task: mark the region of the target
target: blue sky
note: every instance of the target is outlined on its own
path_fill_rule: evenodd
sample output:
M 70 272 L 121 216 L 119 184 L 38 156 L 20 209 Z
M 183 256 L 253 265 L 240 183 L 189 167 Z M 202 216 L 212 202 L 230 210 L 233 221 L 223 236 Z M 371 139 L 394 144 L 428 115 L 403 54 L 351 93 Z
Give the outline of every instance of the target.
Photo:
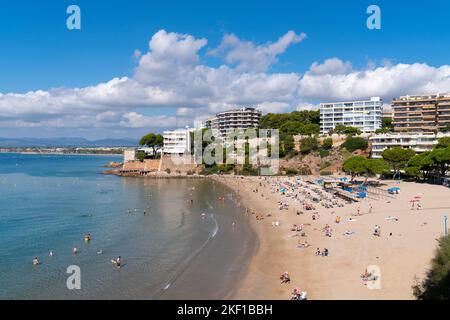
M 151 127 L 153 117 L 155 122 L 162 122 L 164 118 L 179 114 L 183 123 L 192 124 L 192 115 L 202 115 L 240 102 L 236 97 L 220 100 L 210 96 L 190 105 L 186 97 L 165 103 L 132 101 L 129 108 L 113 106 L 109 110 L 106 101 L 96 112 L 94 104 L 83 103 L 87 110 L 72 114 L 62 107 L 53 112 L 30 112 L 26 96 L 7 100 L 6 94 L 21 94 L 40 90 L 51 93 L 55 88 L 71 90 L 106 83 L 116 77 L 134 77 L 141 57 L 149 52 L 149 41 L 159 30 L 208 40 L 197 51 L 199 60 L 195 63 L 216 70 L 225 64 L 234 70 L 243 60 L 227 61 L 226 53 L 215 55 L 209 54 L 210 50 L 219 47 L 225 35 L 234 34 L 242 44 L 251 42 L 255 46 L 263 46 L 272 43 L 291 30 L 297 35 L 306 33 L 306 39 L 293 41 L 263 70 L 238 69 L 236 77 L 263 72 L 266 76 L 297 74 L 300 81 L 313 63 L 322 64 L 328 59 L 335 58 L 352 66 L 344 69 L 326 68 L 333 76 L 345 74 L 347 79 L 338 78 L 344 88 L 352 72 L 359 76 L 368 69 L 382 68 L 374 79 L 368 76 L 366 82 L 377 81 L 386 74 L 391 81 L 395 66 L 402 64 L 410 66 L 406 74 L 425 73 L 408 86 L 380 93 L 386 101 L 404 90 L 442 89 L 442 85 L 429 85 L 430 77 L 438 77 L 445 82 L 449 79 L 447 70 L 450 48 L 450 29 L 447 16 L 450 8 L 448 1 L 373 1 L 356 0 L 322 1 L 146 1 L 61 0 L 57 1 L 2 1 L 0 8 L 0 94 L 0 112 L 3 106 L 25 111 L 0 117 L 0 136 L 26 136 L 38 132 L 44 136 L 66 135 L 93 138 L 107 136 L 111 134 L 135 137 L 148 130 L 163 130 L 165 126 L 157 125 Z M 316 71 L 313 79 L 303 78 L 306 83 L 290 92 L 259 101 L 249 98 L 241 102 L 277 106 L 273 111 L 290 110 L 302 105 L 315 104 L 324 99 L 349 98 L 349 93 L 317 94 L 318 90 L 309 87 L 309 83 L 315 83 L 326 92 Z M 108 123 L 74 126 L 66 131 L 64 124 L 68 117 L 81 117 L 80 121 L 106 112 L 116 113 Z M 66 9 L 72 3 L 81 7 L 82 30 L 70 31 L 65 27 Z M 366 8 L 371 4 L 380 5 L 382 15 L 382 30 L 366 29 Z M 141 120 L 128 128 L 122 116 L 130 113 Z M 168 88 L 168 78 L 161 86 L 152 77 L 151 88 L 164 88 L 170 92 L 177 91 L 176 87 Z M 46 108 L 45 103 L 41 98 L 35 101 L 37 108 Z M 351 82 L 353 92 L 362 86 Z M 66 107 L 78 108 L 76 100 Z M 141 52 L 142 56 L 132 57 L 136 49 Z M 413 64 L 425 64 L 426 68 L 415 68 Z M 150 84 L 141 77 L 140 83 Z M 368 88 L 364 93 L 372 94 Z

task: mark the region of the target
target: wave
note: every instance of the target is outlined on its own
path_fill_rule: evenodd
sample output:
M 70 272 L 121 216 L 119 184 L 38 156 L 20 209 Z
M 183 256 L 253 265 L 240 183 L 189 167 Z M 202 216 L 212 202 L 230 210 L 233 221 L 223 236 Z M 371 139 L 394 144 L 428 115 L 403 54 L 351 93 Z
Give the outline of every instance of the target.
M 193 260 L 198 256 L 209 243 L 217 234 L 219 230 L 219 225 L 213 213 L 211 213 L 207 216 L 214 222 L 214 227 L 209 236 L 204 242 L 201 246 L 194 251 L 192 253 L 181 265 L 174 273 L 172 277 L 166 283 L 163 288 L 156 293 L 153 298 L 157 297 L 161 297 L 175 282 L 184 272 L 190 265 Z M 212 207 L 209 202 L 207 202 L 208 206 Z

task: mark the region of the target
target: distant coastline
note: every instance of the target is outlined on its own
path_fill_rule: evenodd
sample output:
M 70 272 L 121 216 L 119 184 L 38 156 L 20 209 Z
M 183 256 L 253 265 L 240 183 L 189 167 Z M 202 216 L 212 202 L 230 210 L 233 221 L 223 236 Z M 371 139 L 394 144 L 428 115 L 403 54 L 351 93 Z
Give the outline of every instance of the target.
M 66 147 L 56 148 L 26 147 L 10 147 L 4 148 L 0 147 L 0 153 L 32 154 L 53 155 L 90 155 L 113 156 L 119 156 L 123 155 L 124 148 L 117 147 L 107 148 L 106 147 L 96 148 L 91 147 L 87 148 L 83 148 L 73 147 L 70 148 Z

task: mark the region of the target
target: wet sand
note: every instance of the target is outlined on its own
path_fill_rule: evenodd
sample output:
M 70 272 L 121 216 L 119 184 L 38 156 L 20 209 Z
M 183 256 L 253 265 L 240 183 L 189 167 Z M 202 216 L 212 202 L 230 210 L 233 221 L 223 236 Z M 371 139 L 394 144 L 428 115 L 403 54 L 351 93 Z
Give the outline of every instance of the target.
M 444 234 L 443 217 L 450 212 L 450 190 L 442 186 L 405 182 L 383 181 L 385 189 L 393 186 L 401 188 L 401 194 L 395 196 L 395 199 L 365 200 L 355 204 L 347 204 L 342 208 L 325 208 L 317 204 L 315 210 L 320 216 L 319 220 L 312 221 L 312 211 L 304 211 L 301 206 L 290 198 L 272 191 L 271 184 L 277 177 L 228 177 L 213 177 L 235 190 L 240 196 L 242 204 L 256 212 L 251 218 L 251 224 L 258 236 L 260 244 L 256 254 L 252 256 L 245 278 L 240 282 L 235 293 L 229 298 L 240 299 L 289 299 L 293 288 L 298 287 L 308 292 L 308 299 L 414 299 L 412 287 L 417 279 L 423 279 L 437 244 L 436 240 Z M 379 266 L 381 273 L 381 289 L 369 290 L 360 277 L 367 267 L 373 265 Z M 411 199 L 419 193 L 422 197 L 422 210 L 411 210 Z M 301 237 L 290 231 L 293 224 L 302 224 L 307 236 Z M 290 284 L 280 285 L 279 277 L 285 270 L 289 272 L 292 280 Z M 327 257 L 315 256 L 316 248 L 327 248 L 331 254 Z M 289 210 L 279 210 L 278 201 L 289 201 Z M 326 224 L 332 227 L 332 237 L 325 237 L 323 229 Z M 373 235 L 374 225 L 381 226 L 381 236 L 377 237 Z M 299 241 L 309 243 L 311 247 L 301 249 L 297 247 Z M 395 216 L 399 221 L 387 220 L 387 216 Z M 301 209 L 305 213 L 300 215 L 295 214 L 297 209 Z M 340 224 L 335 223 L 336 216 L 341 216 Z M 343 235 L 348 230 L 354 231 L 353 235 Z M 264 216 L 264 220 L 256 220 L 256 215 Z M 273 221 L 279 221 L 279 227 L 272 226 Z M 361 216 L 354 216 L 359 209 Z M 349 221 L 350 216 L 357 221 Z

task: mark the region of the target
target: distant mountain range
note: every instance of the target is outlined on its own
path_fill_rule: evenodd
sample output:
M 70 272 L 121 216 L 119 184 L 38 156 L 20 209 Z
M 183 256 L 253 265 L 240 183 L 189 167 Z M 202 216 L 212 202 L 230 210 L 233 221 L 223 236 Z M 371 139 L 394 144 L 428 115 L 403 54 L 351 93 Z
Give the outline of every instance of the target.
M 0 138 L 0 147 L 9 148 L 17 147 L 15 148 L 36 147 L 44 148 L 69 147 L 132 147 L 137 145 L 137 140 L 125 138 L 126 139 L 110 139 L 92 140 L 92 141 L 82 138 Z

